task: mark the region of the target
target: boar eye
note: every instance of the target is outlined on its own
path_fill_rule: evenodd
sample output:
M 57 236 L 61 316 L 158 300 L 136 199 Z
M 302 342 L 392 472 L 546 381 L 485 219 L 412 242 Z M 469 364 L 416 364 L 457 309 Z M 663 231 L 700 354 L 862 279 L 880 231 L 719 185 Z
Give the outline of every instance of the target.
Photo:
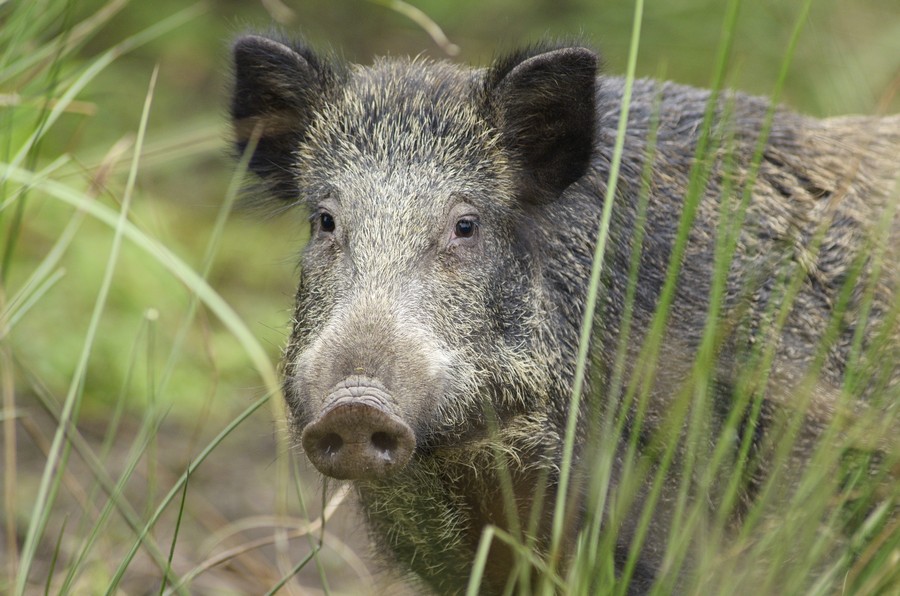
M 334 219 L 332 215 L 326 212 L 322 212 L 319 216 L 320 228 L 323 232 L 330 233 L 335 230 L 335 223 Z
M 454 236 L 457 238 L 469 238 L 473 236 L 477 228 L 477 223 L 474 219 L 462 218 L 457 221 L 454 230 Z

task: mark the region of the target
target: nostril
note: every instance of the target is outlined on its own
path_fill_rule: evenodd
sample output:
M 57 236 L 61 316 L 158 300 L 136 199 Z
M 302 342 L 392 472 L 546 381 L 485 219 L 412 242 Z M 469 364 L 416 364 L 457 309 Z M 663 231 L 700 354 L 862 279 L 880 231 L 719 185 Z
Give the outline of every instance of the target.
M 383 407 L 351 396 L 353 400 L 333 406 L 304 428 L 301 439 L 302 446 L 312 464 L 322 473 L 333 478 L 354 480 L 386 478 L 404 467 L 410 459 L 416 445 L 415 436 L 409 426 L 398 416 Z
M 380 431 L 372 434 L 370 439 L 372 444 L 381 456 L 390 458 L 397 449 L 397 440 L 395 436 L 385 432 Z
M 319 440 L 318 445 L 319 448 L 322 453 L 327 456 L 332 456 L 338 453 L 343 446 L 344 441 L 338 434 L 333 432 L 327 434 Z

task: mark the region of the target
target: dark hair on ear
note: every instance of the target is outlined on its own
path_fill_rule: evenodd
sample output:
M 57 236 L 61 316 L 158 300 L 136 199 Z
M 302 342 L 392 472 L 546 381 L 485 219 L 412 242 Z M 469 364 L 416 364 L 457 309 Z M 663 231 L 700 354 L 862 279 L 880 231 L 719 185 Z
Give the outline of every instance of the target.
M 524 200 L 538 201 L 553 200 L 587 171 L 594 149 L 598 55 L 592 49 L 549 41 L 526 47 L 498 59 L 486 72 L 483 91 L 489 117 L 499 129 L 505 146 L 519 170 L 520 194 Z
M 278 35 L 247 34 L 238 38 L 232 45 L 233 63 L 233 82 L 230 108 L 234 137 L 234 149 L 238 157 L 246 151 L 251 138 L 257 138 L 257 144 L 249 162 L 249 169 L 256 174 L 260 183 L 258 193 L 291 202 L 296 201 L 298 192 L 293 154 L 305 137 L 316 111 L 340 88 L 347 75 L 347 69 L 343 62 L 314 51 L 301 41 Z
M 602 70 L 604 66 L 602 55 L 592 47 L 592 45 L 578 38 L 554 38 L 538 40 L 523 46 L 518 47 L 508 52 L 498 55 L 491 65 L 485 78 L 485 87 L 489 89 L 494 87 L 518 65 L 528 59 L 549 52 L 570 48 L 585 48 L 593 51 L 597 59 L 597 70 Z

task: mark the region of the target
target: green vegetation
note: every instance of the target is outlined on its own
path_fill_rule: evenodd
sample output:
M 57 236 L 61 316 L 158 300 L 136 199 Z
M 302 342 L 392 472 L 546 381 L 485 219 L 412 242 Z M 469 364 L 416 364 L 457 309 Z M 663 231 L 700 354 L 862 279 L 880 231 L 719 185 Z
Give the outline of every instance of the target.
M 308 589 L 351 594 L 395 581 L 385 576 L 373 581 L 361 560 L 367 537 L 352 521 L 323 524 L 346 493 L 322 490 L 321 482 L 290 454 L 275 372 L 294 290 L 295 256 L 307 233 L 302 213 L 272 218 L 232 212 L 243 174 L 230 160 L 225 116 L 229 38 L 246 28 L 298 30 L 360 62 L 380 53 L 444 55 L 426 31 L 390 1 L 266 2 L 0 0 L 0 433 L 3 437 L 0 593 L 102 593 L 106 592 L 263 593 L 280 585 L 286 594 Z M 669 78 L 704 87 L 735 87 L 777 99 L 814 115 L 900 111 L 900 18 L 894 0 L 812 0 L 806 17 L 801 3 L 674 0 L 646 2 L 639 28 L 633 28 L 634 2 L 510 0 L 448 2 L 425 0 L 415 3 L 460 49 L 458 60 L 484 64 L 498 49 L 545 35 L 580 35 L 600 46 L 610 72 Z M 701 564 L 712 570 L 727 562 L 732 579 L 713 586 L 723 594 L 752 579 L 763 593 L 887 593 L 900 586 L 900 526 L 889 505 L 871 507 L 897 488 L 864 481 L 867 453 L 852 457 L 826 446 L 817 457 L 823 468 L 839 459 L 847 470 L 843 478 L 808 478 L 783 508 L 778 526 L 766 515 L 776 496 L 750 512 L 734 553 L 702 553 Z M 596 525 L 587 533 L 569 579 L 543 573 L 546 583 L 586 589 L 591 578 L 611 578 L 611 548 Z M 672 535 L 699 533 L 697 508 L 685 499 L 684 516 Z M 839 530 L 850 535 L 845 554 L 832 564 L 824 557 Z M 841 485 L 845 506 L 833 508 L 823 488 Z M 767 355 L 763 349 L 748 377 L 765 378 Z M 596 480 L 597 509 L 605 505 L 602 468 Z M 621 379 L 623 396 L 641 399 L 630 379 Z M 516 538 L 491 530 L 482 542 L 509 540 Z M 676 569 L 685 555 L 674 549 L 671 564 Z M 651 473 L 635 466 L 634 484 Z M 724 232 L 721 248 L 726 255 L 732 238 Z

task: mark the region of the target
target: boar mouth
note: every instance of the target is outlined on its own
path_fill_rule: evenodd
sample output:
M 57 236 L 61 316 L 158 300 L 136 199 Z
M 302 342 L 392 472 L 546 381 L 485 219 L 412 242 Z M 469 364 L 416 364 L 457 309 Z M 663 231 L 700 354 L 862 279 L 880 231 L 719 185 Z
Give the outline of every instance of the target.
M 396 413 L 390 395 L 377 380 L 362 376 L 352 376 L 337 384 L 326 399 L 326 404 L 318 418 L 304 428 L 301 438 L 303 448 L 312 464 L 323 474 L 340 480 L 377 479 L 385 478 L 406 466 L 417 443 L 413 431 Z

